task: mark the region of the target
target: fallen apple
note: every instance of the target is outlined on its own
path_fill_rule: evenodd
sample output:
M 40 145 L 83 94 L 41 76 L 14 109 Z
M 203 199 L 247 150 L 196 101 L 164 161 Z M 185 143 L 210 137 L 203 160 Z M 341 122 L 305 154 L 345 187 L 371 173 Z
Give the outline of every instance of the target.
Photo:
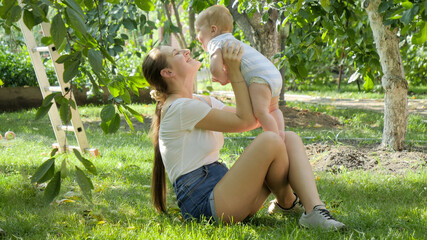
M 11 140 L 15 138 L 16 136 L 16 134 L 15 133 L 11 131 L 7 131 L 5 134 L 5 139 L 7 140 Z

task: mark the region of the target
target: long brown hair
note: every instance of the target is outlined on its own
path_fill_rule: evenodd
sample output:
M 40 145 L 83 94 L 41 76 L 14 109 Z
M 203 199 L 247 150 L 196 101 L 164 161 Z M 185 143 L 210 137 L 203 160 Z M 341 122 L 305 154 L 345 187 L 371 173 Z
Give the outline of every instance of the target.
M 167 60 L 166 56 L 162 54 L 159 48 L 154 48 L 148 53 L 143 62 L 142 67 L 144 76 L 150 85 L 156 92 L 154 95 L 156 95 L 156 108 L 150 130 L 154 147 L 154 158 L 152 174 L 151 187 L 152 200 L 156 210 L 160 212 L 166 212 L 166 173 L 159 147 L 159 133 L 161 110 L 167 95 L 167 85 L 160 73 L 160 71 L 168 66 Z

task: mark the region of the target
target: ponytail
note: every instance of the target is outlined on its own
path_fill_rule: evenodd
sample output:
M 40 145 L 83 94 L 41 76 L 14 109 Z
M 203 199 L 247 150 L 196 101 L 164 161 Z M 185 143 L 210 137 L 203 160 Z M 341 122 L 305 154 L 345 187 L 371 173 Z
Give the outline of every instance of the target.
M 161 155 L 159 145 L 159 133 L 160 121 L 161 107 L 162 103 L 157 102 L 156 106 L 155 115 L 152 122 L 151 128 L 151 132 L 154 148 L 154 158 L 152 174 L 151 187 L 151 191 L 152 199 L 155 209 L 160 212 L 166 212 L 166 174 L 165 169 Z
M 143 63 L 142 68 L 144 76 L 153 89 L 151 93 L 152 97 L 156 100 L 156 106 L 155 115 L 152 122 L 150 131 L 154 147 L 154 157 L 151 184 L 151 191 L 152 199 L 155 209 L 160 212 L 167 212 L 166 203 L 166 173 L 159 147 L 159 130 L 160 126 L 161 110 L 164 102 L 167 97 L 167 85 L 160 73 L 160 71 L 168 66 L 167 59 L 161 52 L 159 48 L 153 48 L 147 55 Z

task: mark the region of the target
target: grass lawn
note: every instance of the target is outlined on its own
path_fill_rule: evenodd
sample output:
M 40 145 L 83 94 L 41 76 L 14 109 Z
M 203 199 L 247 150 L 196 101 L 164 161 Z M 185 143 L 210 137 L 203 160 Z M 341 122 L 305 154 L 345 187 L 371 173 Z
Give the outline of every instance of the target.
M 372 172 L 344 170 L 340 173 L 324 172 L 314 172 L 321 197 L 336 218 L 345 223 L 350 229 L 345 232 L 324 232 L 304 229 L 298 226 L 299 216 L 267 216 L 265 207 L 255 216 L 246 222 L 234 225 L 212 224 L 192 221 L 183 222 L 175 201 L 171 185 L 168 193 L 168 215 L 160 215 L 155 212 L 150 200 L 150 180 L 153 150 L 148 133 L 149 123 L 138 124 L 134 133 L 124 124 L 116 134 L 104 135 L 99 125 L 99 117 L 100 107 L 89 106 L 78 108 L 86 125 L 86 131 L 91 147 L 98 148 L 103 157 L 94 159 L 87 155 L 94 163 L 100 174 L 91 177 L 94 184 L 93 205 L 85 200 L 74 178 L 67 178 L 63 180 L 59 196 L 51 205 L 45 206 L 43 202 L 43 186 L 32 185 L 29 178 L 46 158 L 51 149 L 51 144 L 56 141 L 48 117 L 34 122 L 35 110 L 23 111 L 11 113 L 0 113 L 0 134 L 12 129 L 16 134 L 16 139 L 10 141 L 0 140 L 0 226 L 6 233 L 6 239 L 329 239 L 424 239 L 427 234 L 427 169 L 398 175 Z M 382 124 L 378 117 L 377 113 L 359 110 L 337 110 L 332 108 L 304 105 L 305 108 L 313 108 L 339 117 L 346 127 L 345 133 L 347 137 L 371 136 L 375 138 L 381 138 Z M 221 152 L 221 157 L 229 166 L 250 141 L 240 136 L 256 136 L 260 131 L 238 134 L 227 134 L 224 148 Z M 408 140 L 417 140 L 424 144 L 427 139 L 427 124 L 418 116 L 411 116 L 408 125 Z M 316 139 L 327 139 L 329 135 L 333 137 L 337 132 L 306 128 L 308 129 L 293 129 L 305 137 L 312 137 Z M 67 159 L 70 165 L 76 165 L 83 168 L 73 154 L 61 154 L 56 163 L 57 170 L 63 159 Z M 153 105 L 134 105 L 135 109 L 146 114 L 153 110 Z M 373 123 L 377 127 L 367 127 L 366 121 Z M 308 144 L 314 140 L 305 140 Z
M 341 85 L 341 90 L 338 92 L 336 84 L 324 85 L 311 85 L 309 84 L 301 86 L 300 85 L 301 89 L 297 91 L 291 90 L 286 90 L 285 94 L 289 94 L 306 95 L 320 97 L 329 97 L 347 99 L 384 99 L 384 94 L 383 89 L 378 86 L 374 90 L 367 92 L 364 91 L 362 86 L 360 92 L 356 84 L 345 84 L 347 83 Z M 203 81 L 198 81 L 198 89 L 202 91 L 207 91 L 210 89 L 216 91 L 233 91 L 230 84 L 223 86 L 218 83 L 214 83 L 208 80 Z M 414 99 L 427 99 L 427 85 L 422 85 L 420 86 L 409 86 L 408 93 L 408 97 Z

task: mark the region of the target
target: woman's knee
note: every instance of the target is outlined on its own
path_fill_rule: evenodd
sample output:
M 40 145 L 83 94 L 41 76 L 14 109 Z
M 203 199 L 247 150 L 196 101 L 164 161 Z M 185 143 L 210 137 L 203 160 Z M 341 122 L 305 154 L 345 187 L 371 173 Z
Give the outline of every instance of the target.
M 285 132 L 286 138 L 289 138 L 289 141 L 293 141 L 298 140 L 296 141 L 301 141 L 301 140 L 300 136 L 296 133 L 292 131 L 287 131 Z
M 265 149 L 268 150 L 272 149 L 277 150 L 285 147 L 284 143 L 281 137 L 277 134 L 271 131 L 267 131 L 258 135 L 255 140 L 256 140 L 262 144 Z

